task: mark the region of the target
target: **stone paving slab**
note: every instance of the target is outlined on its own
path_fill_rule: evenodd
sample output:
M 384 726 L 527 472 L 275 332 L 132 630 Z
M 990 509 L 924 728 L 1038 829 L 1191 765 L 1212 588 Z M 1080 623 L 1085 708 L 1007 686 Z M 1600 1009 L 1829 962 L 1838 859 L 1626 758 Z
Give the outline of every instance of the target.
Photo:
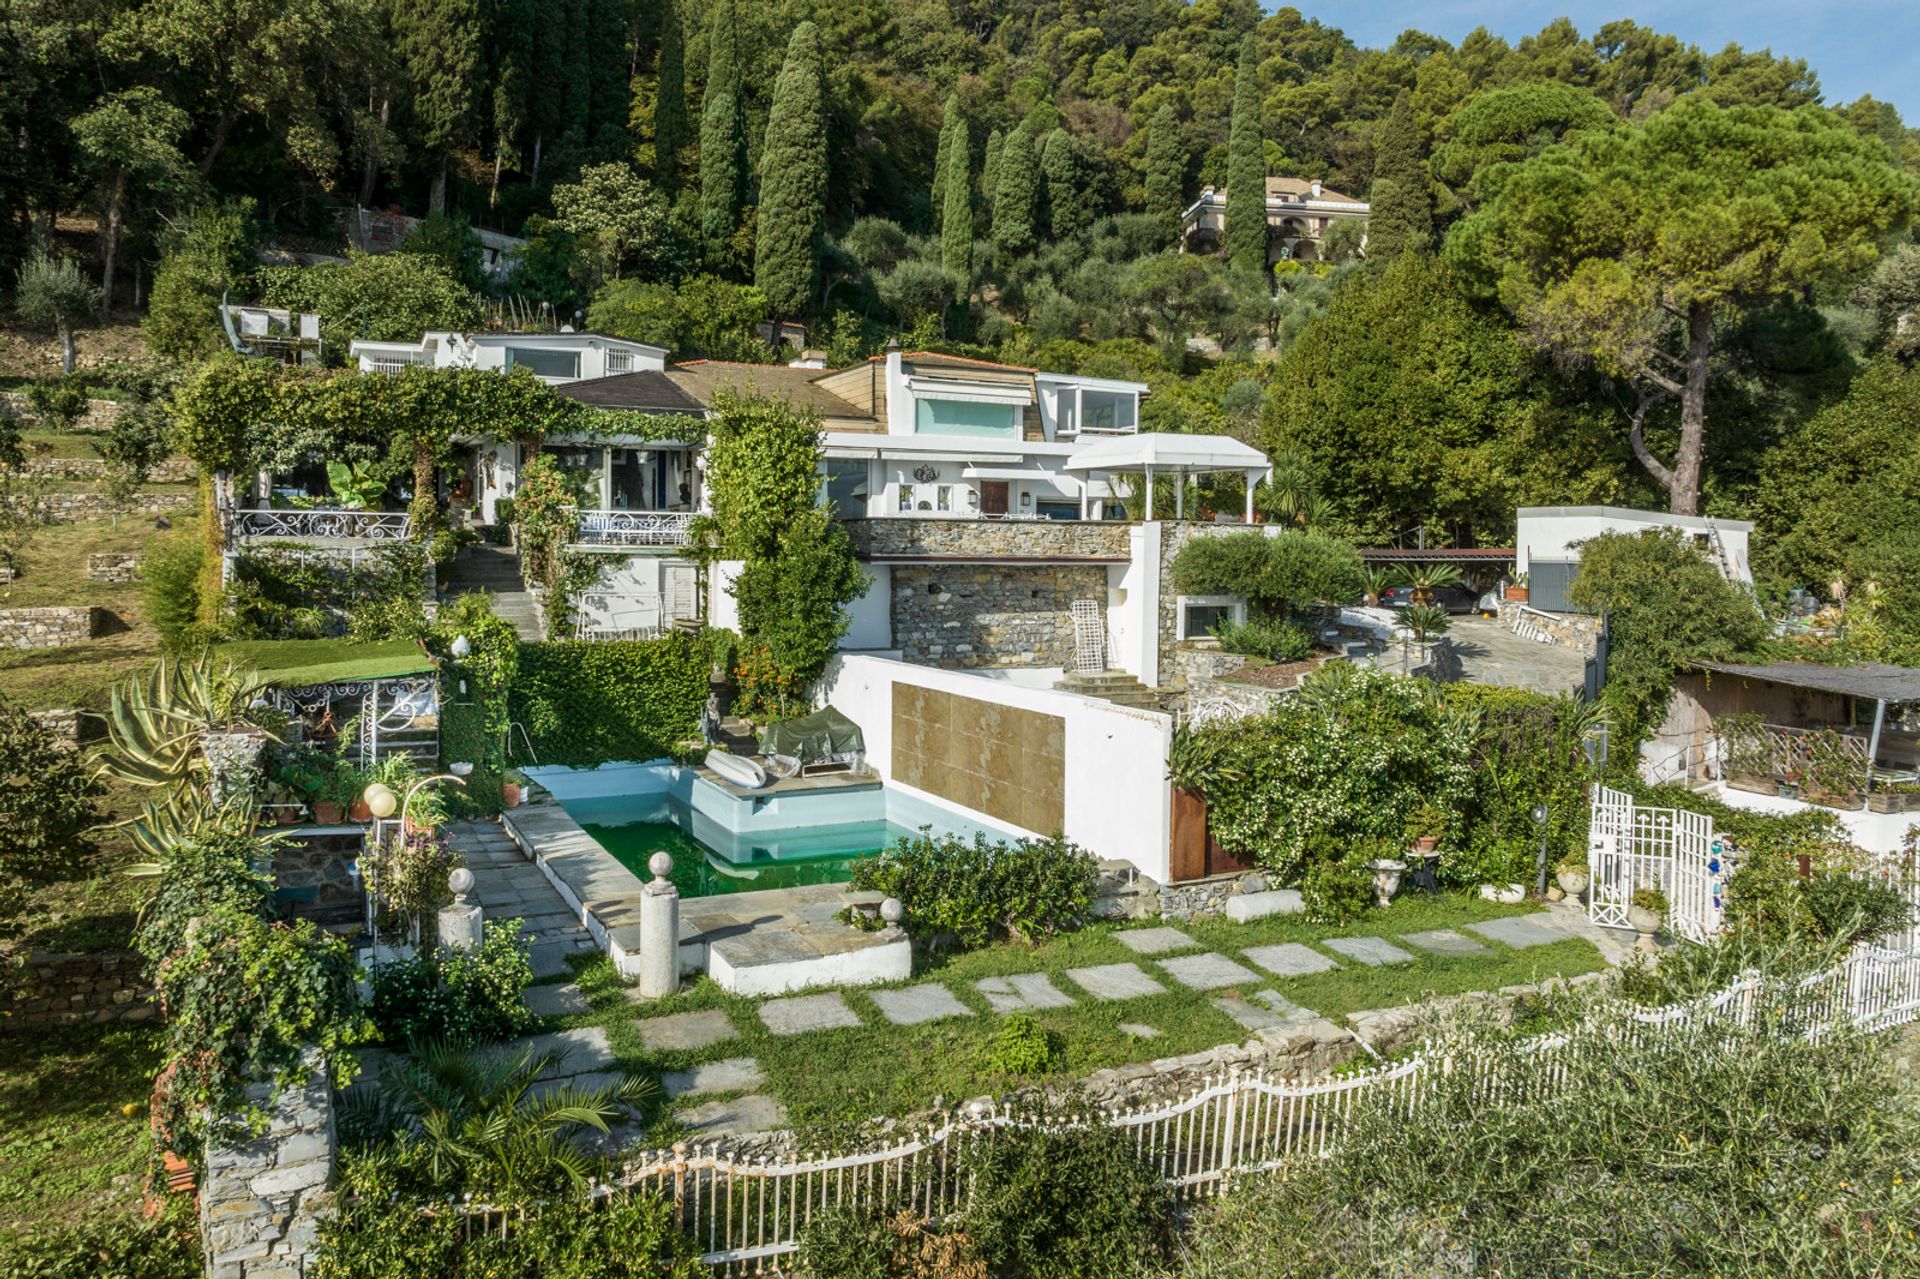
M 1448 929 L 1439 929 L 1402 934 L 1397 940 L 1427 951 L 1452 956 L 1482 955 L 1491 953 L 1486 946 L 1456 931 Z
M 1285 1021 L 1310 1020 L 1318 1017 L 1318 1013 L 1295 1003 L 1278 992 L 1269 989 L 1254 992 L 1250 998 L 1264 1004 Z
M 757 1094 L 737 1098 L 708 1102 L 679 1113 L 676 1117 L 683 1126 L 709 1137 L 722 1135 L 777 1131 L 787 1126 L 787 1117 L 784 1107 L 776 1100 Z
M 1164 993 L 1164 986 L 1133 963 L 1111 964 L 1067 969 L 1065 974 L 1094 998 L 1109 1001 L 1129 999 Z
M 1129 929 L 1116 932 L 1113 936 L 1123 945 L 1138 954 L 1155 955 L 1172 951 L 1196 948 L 1199 944 L 1187 934 L 1176 928 L 1163 926 L 1141 929 Z
M 1033 973 L 981 979 L 974 983 L 975 988 L 985 997 L 993 1011 L 1002 1013 L 1039 1010 L 1072 1006 L 1073 999 L 1056 988 L 1045 973 Z
M 1246 958 L 1263 969 L 1283 977 L 1302 976 L 1333 970 L 1337 965 L 1334 961 L 1305 945 L 1298 943 L 1278 944 L 1246 948 L 1242 952 Z
M 736 1037 L 737 1032 L 724 1010 L 712 1009 L 639 1019 L 637 1023 L 638 1032 L 645 1048 L 650 1051 L 699 1050 Z
M 1192 989 L 1205 990 L 1243 984 L 1254 984 L 1263 980 L 1256 973 L 1224 956 L 1212 953 L 1161 959 L 1160 964 L 1175 980 Z
M 1244 1029 L 1255 1031 L 1274 1027 L 1284 1024 L 1285 1018 L 1273 1010 L 1232 995 L 1217 997 L 1211 1000 L 1213 1006 L 1228 1016 Z
M 1376 966 L 1409 962 L 1414 958 L 1411 953 L 1381 938 L 1363 936 L 1326 939 L 1320 943 L 1327 948 L 1365 965 Z
M 1502 918 L 1464 926 L 1485 938 L 1521 949 L 1568 940 L 1571 934 L 1556 926 L 1552 913 L 1540 912 L 1532 915 Z
M 580 951 L 581 947 L 569 940 L 536 943 L 529 948 L 529 960 L 536 980 L 570 974 L 571 969 L 566 960 Z
M 489 1051 L 515 1057 L 528 1050 L 536 1055 L 551 1053 L 556 1055 L 556 1060 L 542 1075 L 549 1078 L 604 1071 L 613 1066 L 614 1058 L 605 1027 L 579 1027 L 529 1037 L 498 1046 Z
M 823 994 L 795 996 L 771 1000 L 759 1005 L 758 1014 L 771 1033 L 781 1036 L 790 1036 L 828 1029 L 854 1027 L 862 1023 L 838 991 Z
M 1162 1032 L 1153 1026 L 1142 1023 L 1120 1023 L 1118 1028 L 1131 1037 L 1146 1040 L 1157 1038 L 1161 1036 Z
M 542 1017 L 575 1015 L 588 1012 L 590 1008 L 588 997 L 576 984 L 567 984 L 530 986 L 524 992 L 523 1001 L 530 1012 Z
M 685 1096 L 718 1093 L 749 1092 L 763 1085 L 764 1073 L 753 1058 L 737 1057 L 699 1065 L 685 1070 L 663 1072 L 661 1079 L 662 1089 L 669 1099 Z
M 972 1016 L 972 1010 L 965 1005 L 946 987 L 936 982 L 900 989 L 871 991 L 869 996 L 891 1024 L 906 1026 L 953 1017 Z

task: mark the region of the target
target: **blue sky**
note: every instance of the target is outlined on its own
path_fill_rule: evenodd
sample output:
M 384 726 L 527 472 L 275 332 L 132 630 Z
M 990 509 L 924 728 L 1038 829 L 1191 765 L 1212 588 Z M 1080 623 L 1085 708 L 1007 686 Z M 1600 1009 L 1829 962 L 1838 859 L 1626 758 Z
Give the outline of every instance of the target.
M 1817 73 L 1827 104 L 1850 102 L 1865 92 L 1895 105 L 1909 127 L 1920 127 L 1920 4 L 1913 0 L 1840 0 L 1836 3 L 1777 0 L 1692 0 L 1617 0 L 1584 4 L 1569 0 L 1366 0 L 1340 5 L 1290 0 L 1303 13 L 1340 28 L 1363 47 L 1384 47 L 1410 26 L 1456 43 L 1480 24 L 1511 41 L 1533 33 L 1558 16 L 1567 16 L 1587 35 L 1609 20 L 1628 18 L 1715 52 L 1732 42 L 1750 49 L 1771 48 L 1776 54 L 1805 58 Z

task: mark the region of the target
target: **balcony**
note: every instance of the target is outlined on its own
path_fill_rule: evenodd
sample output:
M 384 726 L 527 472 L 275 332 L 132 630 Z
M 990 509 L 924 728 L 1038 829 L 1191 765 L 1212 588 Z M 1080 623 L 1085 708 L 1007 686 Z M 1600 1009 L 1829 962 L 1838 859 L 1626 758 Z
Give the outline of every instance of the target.
M 691 526 L 695 516 L 694 512 L 594 510 L 581 513 L 576 543 L 586 545 L 658 547 L 685 547 L 691 544 Z
M 397 542 L 406 540 L 411 534 L 410 516 L 403 512 L 378 512 L 328 508 L 270 509 L 240 509 L 233 512 L 232 533 L 234 540 L 275 539 L 329 541 Z

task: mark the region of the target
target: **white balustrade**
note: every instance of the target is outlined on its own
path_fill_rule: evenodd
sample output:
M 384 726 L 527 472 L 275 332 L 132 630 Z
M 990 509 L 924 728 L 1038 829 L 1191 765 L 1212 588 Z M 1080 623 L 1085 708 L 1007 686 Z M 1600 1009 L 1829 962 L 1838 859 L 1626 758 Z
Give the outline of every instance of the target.
M 236 539 L 275 538 L 355 539 L 377 541 L 404 541 L 411 533 L 411 519 L 405 512 L 376 512 L 329 508 L 262 509 L 239 509 L 233 512 L 232 532 Z
M 695 514 L 688 512 L 594 510 L 581 512 L 577 541 L 584 544 L 679 547 L 690 544 L 690 529 Z

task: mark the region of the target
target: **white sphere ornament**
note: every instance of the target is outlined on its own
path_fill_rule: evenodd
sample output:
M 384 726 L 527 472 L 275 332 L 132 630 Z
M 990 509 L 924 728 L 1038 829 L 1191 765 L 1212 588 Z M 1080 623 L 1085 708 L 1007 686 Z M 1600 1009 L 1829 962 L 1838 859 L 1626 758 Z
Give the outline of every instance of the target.
M 381 819 L 390 818 L 398 808 L 398 799 L 392 790 L 384 784 L 376 782 L 369 785 L 364 792 L 362 797 L 368 808 L 375 817 Z
M 904 906 L 897 898 L 887 897 L 881 903 L 879 909 L 880 919 L 890 927 L 898 926 L 904 916 Z
M 455 869 L 449 874 L 448 881 L 449 887 L 457 899 L 464 900 L 465 896 L 472 890 L 475 880 L 472 872 L 463 866 Z
M 462 634 L 455 637 L 451 645 L 451 655 L 458 659 L 463 659 L 471 653 L 472 647 L 470 642 L 466 635 Z
M 669 876 L 674 864 L 671 855 L 664 851 L 657 851 L 648 859 L 648 869 L 657 879 L 664 879 Z

